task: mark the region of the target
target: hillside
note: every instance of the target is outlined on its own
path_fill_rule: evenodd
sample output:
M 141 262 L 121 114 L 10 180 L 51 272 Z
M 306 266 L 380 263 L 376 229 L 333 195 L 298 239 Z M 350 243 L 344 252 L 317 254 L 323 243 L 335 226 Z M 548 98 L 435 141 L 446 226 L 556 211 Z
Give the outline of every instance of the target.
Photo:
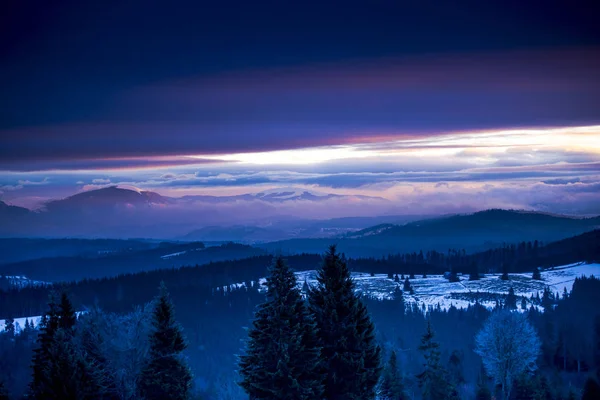
M 600 217 L 588 218 L 575 218 L 564 216 L 530 212 L 503 210 L 489 210 L 467 215 L 460 215 L 409 222 L 403 225 L 383 224 L 347 234 L 338 238 L 316 239 L 296 239 L 273 242 L 262 245 L 264 249 L 281 251 L 285 253 L 315 252 L 331 244 L 338 244 L 339 250 L 349 256 L 382 256 L 400 252 L 425 251 L 429 250 L 446 251 L 450 248 L 464 249 L 470 252 L 480 251 L 499 246 L 505 243 L 515 243 L 523 241 L 536 241 L 549 242 L 563 239 L 596 229 L 600 226 Z
M 52 282 L 108 277 L 122 274 L 176 267 L 184 265 L 200 265 L 217 261 L 243 259 L 254 256 L 265 254 L 263 250 L 240 244 L 224 244 L 219 246 L 205 247 L 203 243 L 196 242 L 188 243 L 167 243 L 158 244 L 155 248 L 118 252 L 89 256 L 80 255 L 69 257 L 48 257 L 0 265 L 0 275 L 24 275 L 31 279 Z
M 431 275 L 426 278 L 418 277 L 409 281 L 414 291 L 414 295 L 406 292 L 402 295 L 407 304 L 416 304 L 420 309 L 439 306 L 443 309 L 447 309 L 452 306 L 459 308 L 465 308 L 477 302 L 489 308 L 495 307 L 496 300 L 503 301 L 511 286 L 517 295 L 519 307 L 524 296 L 528 308 L 532 305 L 541 308 L 538 303 L 533 300 L 537 295 L 541 295 L 544 289 L 548 288 L 553 292 L 562 294 L 564 289 L 570 292 L 576 278 L 584 276 L 600 276 L 600 264 L 575 263 L 546 270 L 541 272 L 542 280 L 533 280 L 531 274 L 509 274 L 511 280 L 505 281 L 500 279 L 500 274 L 489 274 L 476 281 L 469 281 L 467 276 L 459 276 L 460 282 L 450 282 L 441 275 Z M 373 275 L 356 271 L 352 275 L 358 290 L 365 296 L 388 300 L 393 298 L 396 287 L 403 288 L 403 281 L 398 283 L 391 279 L 385 274 L 377 274 Z M 316 270 L 296 272 L 300 288 L 306 280 L 309 286 L 316 284 Z

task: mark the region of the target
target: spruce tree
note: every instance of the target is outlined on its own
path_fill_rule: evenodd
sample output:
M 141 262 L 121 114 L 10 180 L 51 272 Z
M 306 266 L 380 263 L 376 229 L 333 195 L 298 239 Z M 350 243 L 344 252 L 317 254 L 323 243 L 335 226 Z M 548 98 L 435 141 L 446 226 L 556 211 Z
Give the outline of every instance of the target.
M 100 385 L 95 376 L 93 366 L 86 361 L 81 351 L 74 342 L 73 336 L 76 319 L 73 307 L 67 295 L 63 292 L 59 306 L 55 303 L 52 296 L 49 305 L 49 310 L 42 318 L 41 329 L 38 339 L 38 348 L 34 350 L 33 365 L 32 364 L 33 377 L 30 387 L 30 398 L 39 399 L 80 399 L 84 400 L 103 399 L 100 392 Z
M 508 293 L 508 294 L 505 300 L 505 308 L 511 310 L 516 310 L 517 308 L 517 298 L 514 291 L 513 287 L 510 287 Z
M 480 280 L 479 270 L 477 264 L 474 262 L 473 262 L 470 268 L 470 272 L 469 279 L 471 281 Z
M 482 367 L 477 382 L 476 395 L 475 400 L 492 400 L 492 395 L 491 391 L 488 386 L 487 378 L 483 366 Z
M 539 268 L 537 267 L 535 267 L 533 271 L 532 278 L 532 279 L 537 280 L 542 280 L 541 274 Z
M 7 390 L 4 385 L 4 383 L 1 379 L 0 382 L 0 400 L 8 400 L 10 399 L 9 394 Z
M 48 372 L 51 368 L 51 361 L 50 352 L 54 342 L 54 337 L 58 328 L 59 321 L 58 314 L 58 308 L 52 295 L 48 305 L 48 311 L 42 317 L 40 323 L 40 330 L 37 339 L 37 347 L 34 349 L 32 361 L 32 380 L 29 387 L 29 397 L 35 399 L 41 399 L 46 398 L 45 392 L 50 383 Z
M 430 321 L 428 319 L 427 329 L 421 340 L 419 349 L 423 354 L 425 360 L 423 372 L 417 376 L 422 392 L 422 398 L 425 400 L 443 400 L 458 399 L 458 394 L 455 388 L 448 382 L 447 373 L 440 364 L 440 356 L 439 343 L 434 340 L 434 333 L 431 327 Z
M 157 299 L 153 313 L 153 330 L 149 335 L 150 347 L 149 359 L 140 374 L 138 389 L 142 398 L 146 400 L 171 399 L 181 400 L 188 399 L 192 381 L 192 374 L 186 363 L 180 354 L 187 346 L 183 333 L 174 316 L 174 308 L 165 285 L 161 282 L 160 293 Z
M 376 342 L 373 324 L 364 304 L 355 292 L 355 286 L 345 261 L 336 251 L 335 245 L 324 254 L 322 268 L 318 271 L 317 286 L 309 292 L 309 304 L 316 321 L 322 350 L 322 357 L 326 373 L 324 397 L 329 400 L 369 400 L 375 398 L 375 389 L 381 373 L 380 359 L 381 351 Z
M 269 271 L 270 275 L 265 283 L 267 287 L 266 301 L 260 305 L 255 315 L 255 320 L 250 331 L 245 354 L 240 357 L 239 370 L 242 380 L 239 384 L 252 399 L 283 399 L 298 400 L 321 399 L 323 395 L 323 384 L 324 376 L 323 367 L 320 361 L 320 351 L 315 323 L 298 288 L 295 275 L 282 258 L 278 257 Z
M 396 351 L 392 351 L 387 365 L 383 372 L 379 392 L 379 398 L 382 400 L 403 400 L 408 399 L 405 392 L 403 382 L 398 368 Z
M 504 281 L 511 279 L 509 278 L 508 269 L 508 264 L 504 263 L 502 265 L 502 274 L 500 278 L 502 280 L 506 280 Z
M 58 327 L 67 331 L 72 332 L 74 326 L 75 326 L 77 318 L 73 306 L 66 293 L 62 292 L 60 301 L 59 306 L 59 323 Z
M 581 400 L 595 400 L 600 399 L 600 386 L 594 378 L 590 376 L 586 381 L 584 386 Z
M 10 337 L 14 337 L 15 335 L 15 328 L 14 319 L 12 318 L 7 318 L 5 321 L 5 326 L 4 330 L 9 336 Z
M 406 292 L 410 292 L 411 288 L 411 285 L 408 277 L 406 277 L 403 284 L 403 290 Z

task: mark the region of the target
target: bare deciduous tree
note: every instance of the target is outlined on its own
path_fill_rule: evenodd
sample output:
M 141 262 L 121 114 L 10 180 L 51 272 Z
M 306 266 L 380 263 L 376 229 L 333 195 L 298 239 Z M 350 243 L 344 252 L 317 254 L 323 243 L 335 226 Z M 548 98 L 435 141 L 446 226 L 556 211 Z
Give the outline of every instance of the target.
M 501 386 L 505 399 L 509 398 L 514 380 L 520 375 L 528 371 L 533 371 L 537 368 L 536 361 L 539 354 L 541 343 L 535 330 L 529 322 L 524 314 L 504 310 L 493 313 L 485 323 L 482 329 L 476 336 L 476 353 L 482 357 L 486 372 Z

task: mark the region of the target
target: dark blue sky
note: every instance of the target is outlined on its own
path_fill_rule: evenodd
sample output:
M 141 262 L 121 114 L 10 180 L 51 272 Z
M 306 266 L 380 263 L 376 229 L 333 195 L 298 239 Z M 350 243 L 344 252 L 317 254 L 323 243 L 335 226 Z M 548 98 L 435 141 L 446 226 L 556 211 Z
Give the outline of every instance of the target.
M 156 82 L 189 76 L 208 76 L 226 71 L 364 59 L 430 54 L 480 53 L 500 50 L 567 47 L 600 44 L 600 38 L 594 13 L 577 1 L 365 1 L 358 2 L 204 1 L 60 1 L 26 1 L 8 1 L 4 6 L 0 22 L 0 129 L 45 125 L 79 121 L 110 120 L 116 118 L 113 103 L 122 91 Z

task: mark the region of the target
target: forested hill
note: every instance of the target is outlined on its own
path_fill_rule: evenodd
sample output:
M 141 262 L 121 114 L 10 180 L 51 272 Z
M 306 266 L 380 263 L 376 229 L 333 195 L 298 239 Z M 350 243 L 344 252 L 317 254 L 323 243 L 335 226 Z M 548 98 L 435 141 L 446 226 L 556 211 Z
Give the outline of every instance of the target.
M 523 211 L 499 210 L 482 211 L 472 214 L 436 218 L 410 222 L 403 225 L 384 224 L 348 234 L 340 238 L 312 239 L 294 239 L 269 243 L 261 246 L 267 249 L 291 253 L 308 252 L 316 252 L 332 243 L 337 243 L 340 250 L 353 257 L 383 256 L 391 253 L 435 250 L 444 252 L 449 248 L 465 249 L 469 253 L 497 247 L 505 243 L 516 243 L 524 241 L 540 241 L 547 242 L 559 240 L 600 228 L 600 217 L 588 218 L 574 218 L 566 216 Z
M 73 256 L 53 257 L 47 257 L 0 265 L 0 275 L 24 275 L 32 279 L 50 282 L 66 281 L 114 276 L 121 274 L 160 269 L 178 267 L 185 265 L 200 265 L 212 262 L 241 259 L 266 254 L 265 250 L 246 245 L 230 243 L 218 246 L 208 247 L 198 241 L 190 243 L 166 243 L 153 246 L 139 246 L 142 248 L 123 251 L 109 252 L 105 254 L 89 254 Z
M 377 274 L 441 274 L 447 271 L 470 274 L 475 268 L 478 273 L 499 272 L 515 273 L 520 272 L 531 272 L 539 267 L 550 267 L 583 261 L 590 262 L 600 262 L 600 229 L 568 239 L 542 246 L 529 242 L 524 242 L 518 245 L 508 245 L 471 255 L 459 250 L 452 250 L 446 253 L 428 252 L 400 254 L 379 259 L 367 258 L 348 259 L 349 268 L 354 271 Z M 217 288 L 246 282 L 248 286 L 267 275 L 267 269 L 273 259 L 270 254 L 241 259 L 209 263 L 205 265 L 163 269 L 126 274 L 98 279 L 86 279 L 78 282 L 58 284 L 72 292 L 74 302 L 79 307 L 92 304 L 97 300 L 112 309 L 123 311 L 136 304 L 141 304 L 152 297 L 158 284 L 163 280 L 170 288 L 189 293 L 190 298 L 194 298 L 195 294 L 206 291 L 210 294 Z M 40 315 L 45 306 L 51 287 L 30 287 L 21 289 L 0 290 L 0 310 L 13 316 Z M 297 271 L 313 270 L 319 266 L 321 258 L 320 254 L 302 254 L 287 257 L 289 264 Z M 1 320 L 7 315 L 0 315 Z

